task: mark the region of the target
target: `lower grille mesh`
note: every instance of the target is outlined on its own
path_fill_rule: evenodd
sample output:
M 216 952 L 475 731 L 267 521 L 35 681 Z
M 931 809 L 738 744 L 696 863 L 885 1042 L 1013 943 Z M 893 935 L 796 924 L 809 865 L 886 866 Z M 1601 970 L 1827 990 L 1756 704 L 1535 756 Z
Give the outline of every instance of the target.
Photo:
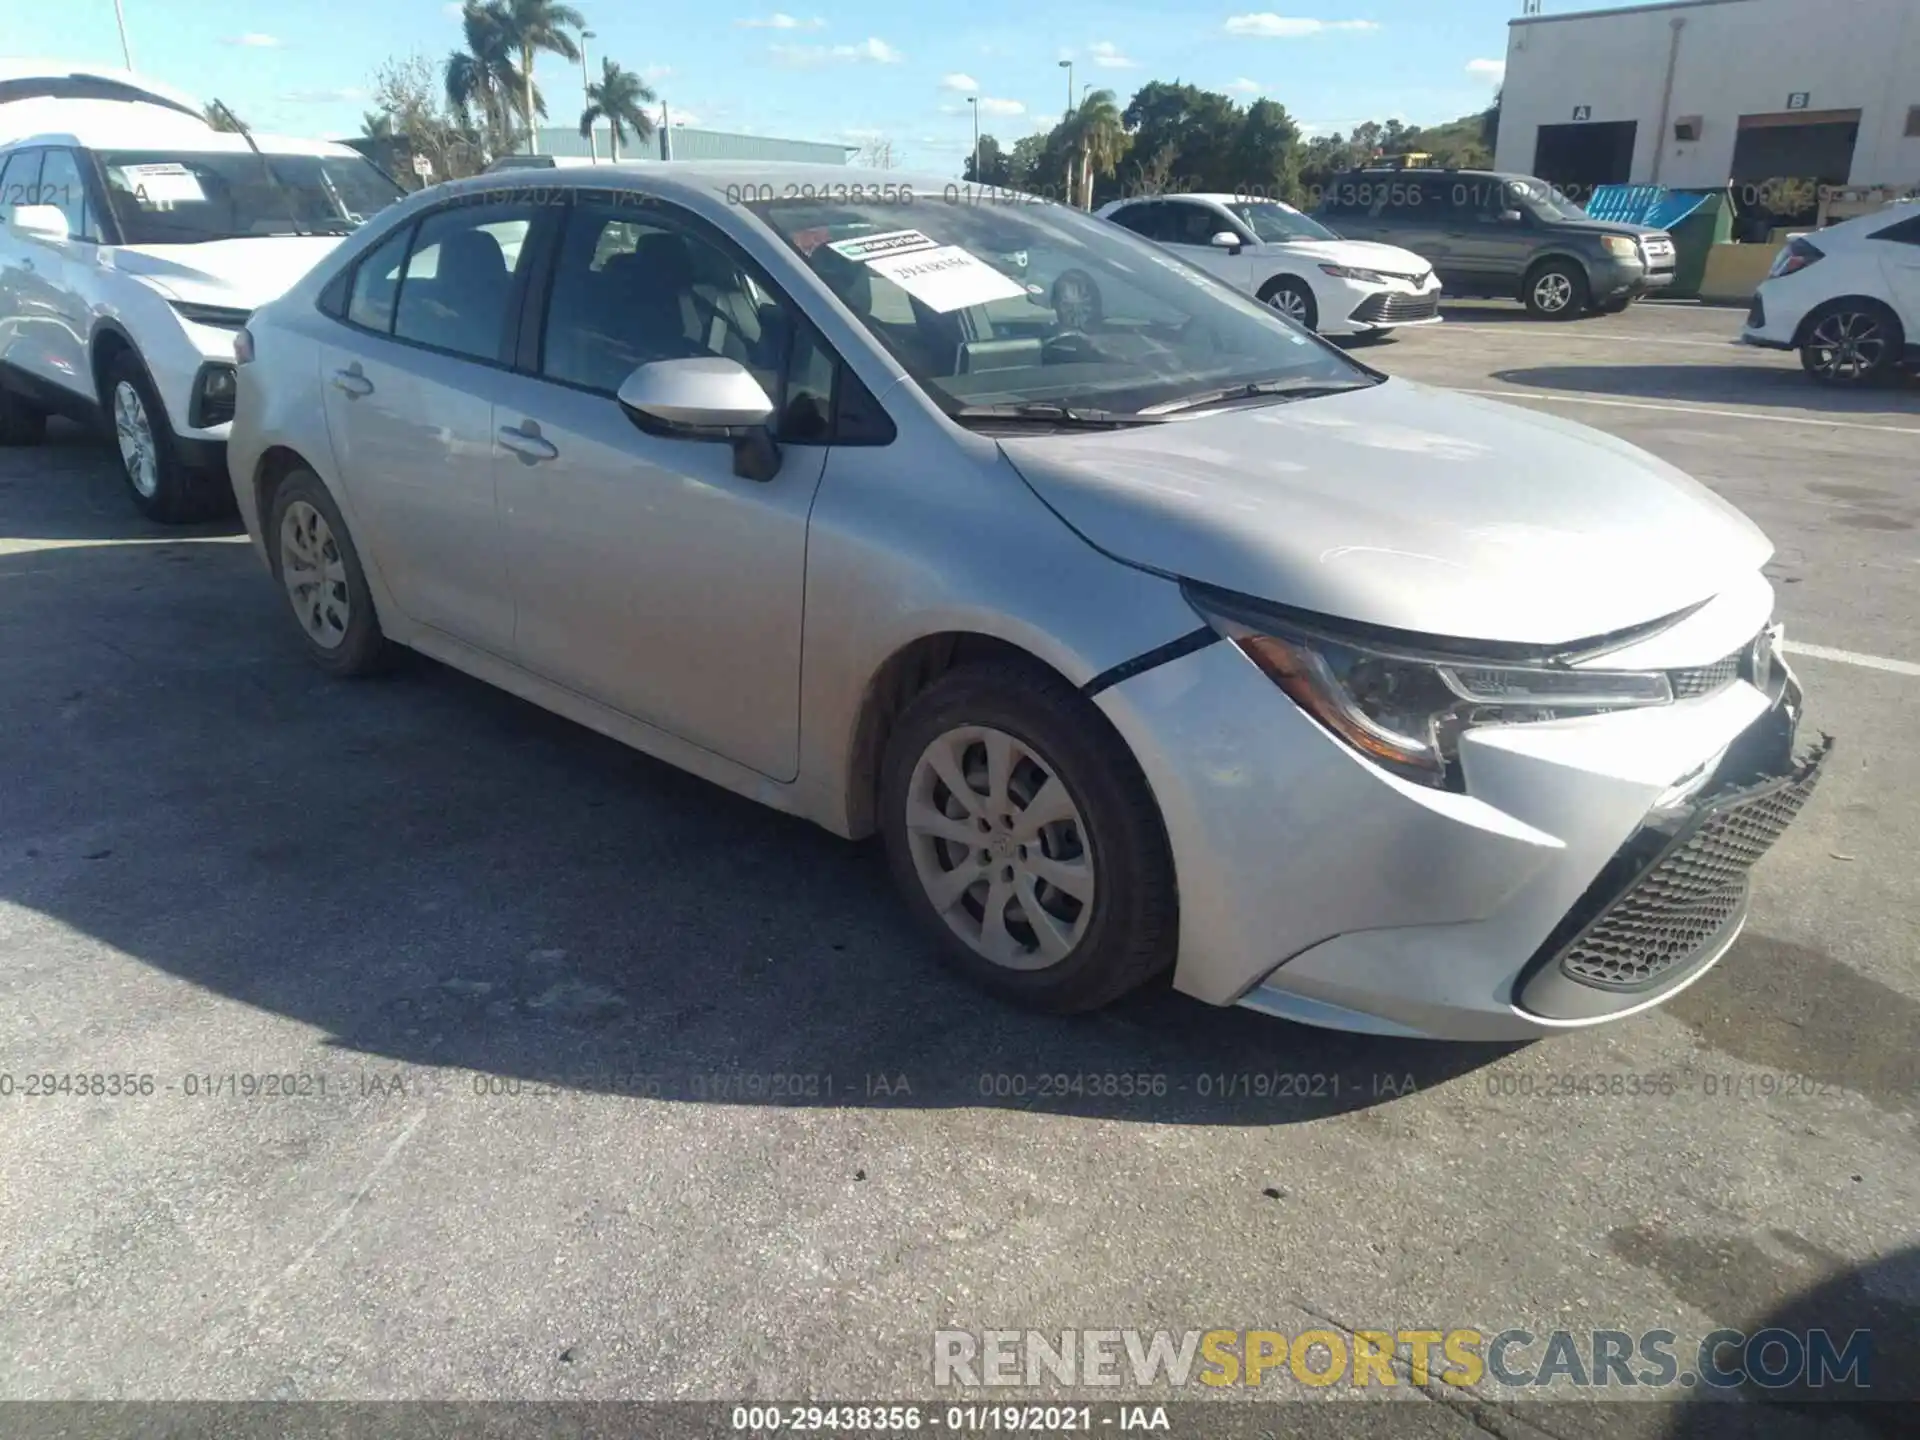
M 1668 672 L 1675 700 L 1682 700 L 1700 697 L 1717 691 L 1738 677 L 1744 652 L 1735 652 L 1712 664 Z
M 1720 802 L 1689 830 L 1676 837 L 1663 854 L 1624 889 L 1560 952 L 1560 967 L 1570 978 L 1605 989 L 1628 990 L 1650 985 L 1670 969 L 1693 958 L 1736 914 L 1745 900 L 1747 873 L 1772 845 L 1809 798 L 1815 786 L 1822 752 L 1791 780 Z
M 1394 293 L 1379 293 L 1369 297 L 1353 310 L 1351 317 L 1354 321 L 1365 323 L 1408 323 L 1434 318 L 1438 313 L 1438 298 L 1437 294 L 1413 295 Z

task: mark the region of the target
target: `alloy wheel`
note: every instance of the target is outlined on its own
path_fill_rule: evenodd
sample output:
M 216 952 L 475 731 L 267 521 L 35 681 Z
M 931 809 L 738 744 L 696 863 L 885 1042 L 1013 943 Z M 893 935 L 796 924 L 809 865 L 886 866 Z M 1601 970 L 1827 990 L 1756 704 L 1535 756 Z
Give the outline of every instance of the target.
M 1302 326 L 1308 325 L 1308 308 L 1305 296 L 1290 286 L 1283 286 L 1274 290 L 1268 297 L 1269 306 Z
M 916 763 L 906 801 L 905 829 L 915 871 L 927 897 L 946 924 L 971 949 L 997 966 L 1024 971 L 1043 969 L 1065 960 L 1085 933 L 1092 917 L 1095 883 L 1093 856 L 1081 811 L 1053 767 L 1030 746 L 1002 729 L 965 725 L 936 736 Z
M 123 379 L 115 387 L 113 397 L 113 415 L 117 441 L 128 479 L 138 494 L 146 499 L 154 499 L 159 487 L 159 459 L 151 425 L 137 387 Z
M 1888 338 L 1879 317 L 1867 312 L 1843 311 L 1826 316 L 1816 325 L 1808 341 L 1814 373 L 1828 379 L 1856 382 L 1876 372 L 1884 361 L 1888 346 Z
M 306 500 L 296 500 L 287 507 L 280 528 L 280 555 L 282 579 L 296 616 L 311 640 L 329 651 L 344 643 L 351 618 L 350 592 L 343 557 L 324 514 Z
M 1536 306 L 1545 313 L 1556 313 L 1564 309 L 1571 303 L 1573 296 L 1573 286 L 1569 277 L 1558 271 L 1549 271 L 1537 280 L 1533 289 L 1533 296 Z

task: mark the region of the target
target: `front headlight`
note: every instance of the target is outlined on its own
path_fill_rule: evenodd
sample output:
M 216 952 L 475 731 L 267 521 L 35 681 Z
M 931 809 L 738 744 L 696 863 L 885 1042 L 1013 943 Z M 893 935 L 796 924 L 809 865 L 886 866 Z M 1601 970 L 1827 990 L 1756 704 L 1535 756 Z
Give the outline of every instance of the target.
M 1640 253 L 1638 244 L 1632 237 L 1608 235 L 1601 237 L 1603 247 L 1608 254 L 1620 258 L 1637 258 Z
M 1327 263 L 1322 263 L 1319 268 L 1325 273 L 1333 277 L 1369 283 L 1385 284 L 1387 277 L 1380 272 L 1370 269 Z
M 1534 722 L 1672 702 L 1668 676 L 1660 672 L 1578 670 L 1553 664 L 1515 663 L 1424 651 L 1417 647 L 1261 614 L 1186 586 L 1187 598 L 1208 624 L 1243 653 L 1307 713 L 1345 743 L 1399 776 L 1433 786 L 1458 788 L 1459 735 L 1478 726 Z

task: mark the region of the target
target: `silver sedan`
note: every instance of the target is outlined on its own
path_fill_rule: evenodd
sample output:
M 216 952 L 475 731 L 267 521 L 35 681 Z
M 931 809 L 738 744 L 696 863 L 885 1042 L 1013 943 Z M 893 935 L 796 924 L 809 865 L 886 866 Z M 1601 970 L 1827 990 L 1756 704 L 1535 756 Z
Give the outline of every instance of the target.
M 1826 748 L 1796 749 L 1800 689 L 1776 653 L 1766 538 L 1720 499 L 1644 451 L 1561 421 L 1384 377 L 1149 243 L 1067 207 L 917 176 L 832 168 L 656 164 L 493 176 L 427 189 L 371 222 L 243 331 L 229 470 L 243 517 L 314 662 L 339 676 L 366 673 L 409 646 L 729 788 L 853 838 L 878 831 L 905 900 L 949 961 L 1000 996 L 1061 1011 L 1098 1006 L 1168 971 L 1180 991 L 1310 1022 L 1398 1035 L 1522 1038 L 1598 1022 L 1657 1004 L 1718 961 L 1745 920 L 1748 870 L 1806 799 Z

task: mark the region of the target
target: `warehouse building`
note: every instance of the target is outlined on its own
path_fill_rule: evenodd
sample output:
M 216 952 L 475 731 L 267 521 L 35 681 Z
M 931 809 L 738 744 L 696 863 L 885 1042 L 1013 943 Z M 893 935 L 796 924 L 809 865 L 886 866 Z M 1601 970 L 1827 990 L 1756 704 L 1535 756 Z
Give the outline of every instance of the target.
M 1631 183 L 1694 189 L 1755 187 L 1787 177 L 1838 186 L 1908 188 L 1920 182 L 1920 0 L 1687 0 L 1564 14 L 1542 14 L 1540 0 L 1524 0 L 1527 13 L 1511 21 L 1496 156 L 1498 169 L 1542 175 L 1578 193 L 1596 184 Z
M 667 129 L 659 129 L 645 142 L 630 141 L 620 147 L 622 160 L 726 160 L 844 164 L 856 146 L 700 129 L 676 124 Z M 588 158 L 590 142 L 575 127 L 547 126 L 539 129 L 539 152 L 548 156 Z M 604 124 L 597 127 L 591 152 L 604 161 L 610 154 L 608 132 Z

